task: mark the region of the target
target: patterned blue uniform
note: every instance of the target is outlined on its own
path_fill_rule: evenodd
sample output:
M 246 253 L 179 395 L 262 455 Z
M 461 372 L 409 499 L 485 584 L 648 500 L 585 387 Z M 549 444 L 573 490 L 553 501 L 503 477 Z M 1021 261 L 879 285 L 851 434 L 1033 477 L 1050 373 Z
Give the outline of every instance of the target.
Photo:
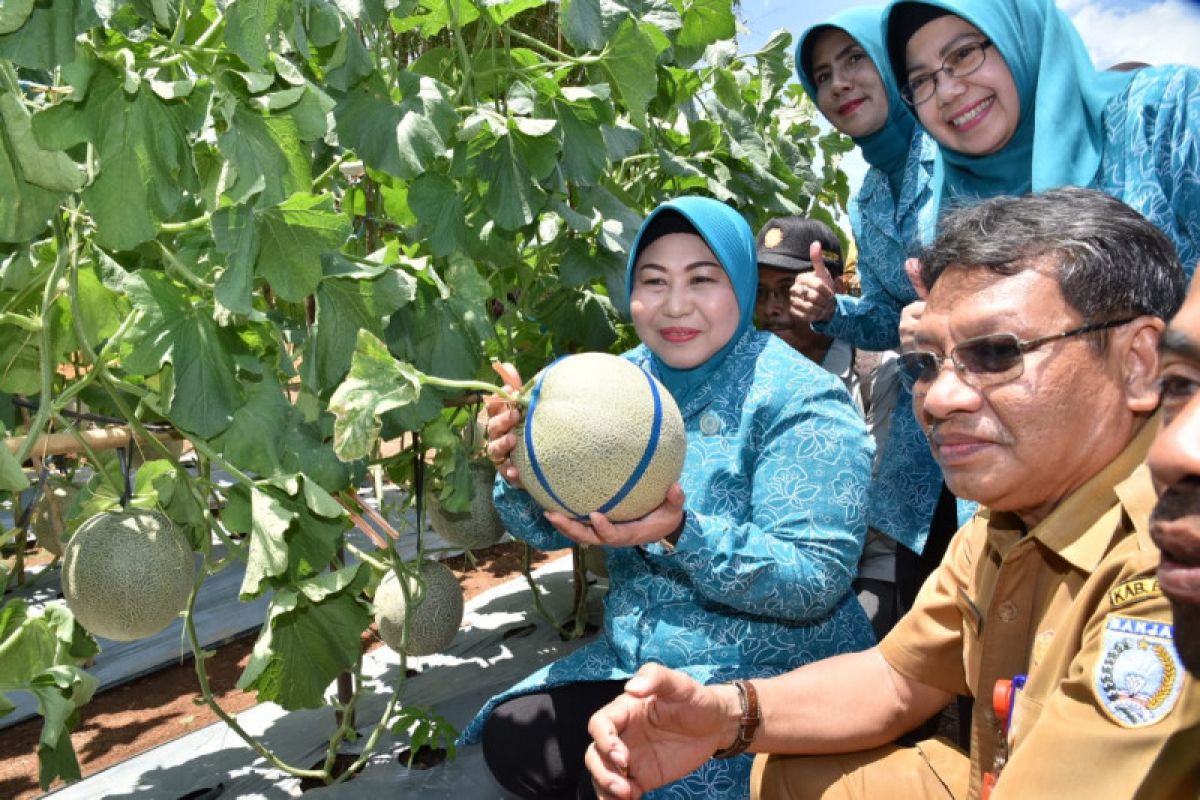
M 605 549 L 611 586 L 606 597 L 604 635 L 490 700 L 461 736 L 464 743 L 478 742 L 485 719 L 497 704 L 513 696 L 567 683 L 628 678 L 643 664 L 653 660 L 681 670 L 706 683 L 779 674 L 809 661 L 870 646 L 874 638 L 867 618 L 850 589 L 865 536 L 864 516 L 873 445 L 841 382 L 773 335 L 746 328 L 714 373 L 681 404 L 689 446 L 681 482 L 686 498 L 687 524 L 672 554 L 656 543 L 642 547 Z M 751 756 L 711 761 L 692 775 L 646 796 L 658 798 L 746 798 Z M 572 544 L 548 525 L 529 495 L 498 478 L 494 499 L 509 532 L 543 550 Z M 642 345 L 624 356 L 653 371 L 649 351 Z
M 1097 188 L 1122 200 L 1143 214 L 1171 238 L 1190 278 L 1200 257 L 1200 69 L 1173 65 L 1138 70 L 1126 90 L 1109 101 L 1103 115 L 1105 139 Z

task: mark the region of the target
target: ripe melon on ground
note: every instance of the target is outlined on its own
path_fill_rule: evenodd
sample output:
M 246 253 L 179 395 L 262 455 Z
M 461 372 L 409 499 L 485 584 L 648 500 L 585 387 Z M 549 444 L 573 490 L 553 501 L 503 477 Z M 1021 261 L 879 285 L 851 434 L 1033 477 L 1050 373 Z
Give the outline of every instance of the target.
M 186 606 L 194 578 L 194 557 L 187 540 L 163 514 L 153 510 L 132 509 L 125 511 L 107 511 L 92 516 L 76 530 L 65 548 L 61 576 L 62 590 L 68 606 L 82 625 L 93 634 L 117 641 L 130 641 L 154 634 L 166 627 Z
M 477 461 L 470 464 L 471 482 L 473 492 L 470 509 L 464 512 L 447 512 L 435 500 L 429 503 L 429 519 L 431 527 L 448 543 L 467 549 L 485 548 L 497 543 L 506 531 L 491 499 L 496 470 L 488 461 Z
M 408 621 L 409 627 L 406 653 L 410 656 L 425 656 L 442 651 L 450 644 L 461 624 L 464 611 L 463 595 L 456 577 L 450 568 L 440 562 L 426 560 L 421 565 L 420 574 L 425 586 L 425 595 L 410 612 Z M 376 618 L 382 640 L 396 652 L 401 652 L 405 619 L 406 599 L 395 571 L 389 571 L 380 584 L 375 596 Z M 406 579 L 410 596 L 416 597 L 419 591 L 418 581 L 411 576 Z
M 661 504 L 669 487 L 680 477 L 686 452 L 686 440 L 681 413 L 668 391 L 650 374 L 626 359 L 604 353 L 585 353 L 560 358 L 540 373 L 521 427 L 516 428 L 517 444 L 511 456 L 526 490 L 542 507 L 580 518 L 599 510 L 614 521 L 628 521 L 645 515 Z

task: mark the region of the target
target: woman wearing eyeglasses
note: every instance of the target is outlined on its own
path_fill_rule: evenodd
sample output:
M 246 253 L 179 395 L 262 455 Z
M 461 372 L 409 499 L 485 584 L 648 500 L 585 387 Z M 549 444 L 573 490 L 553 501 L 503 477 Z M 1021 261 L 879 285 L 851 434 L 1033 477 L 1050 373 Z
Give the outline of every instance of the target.
M 852 138 L 870 167 L 848 210 L 859 254 L 858 267 L 862 285 L 861 297 L 837 294 L 823 269 L 800 274 L 792 288 L 791 312 L 819 332 L 867 350 L 892 350 L 900 346 L 899 325 L 902 310 L 919 298 L 904 269 L 905 259 L 918 241 L 922 215 L 929 213 L 936 144 L 918 127 L 909 107 L 902 101 L 892 77 L 881 30 L 882 6 L 851 8 L 803 32 L 797 42 L 796 61 L 799 79 L 817 108 L 836 129 Z M 897 615 L 907 609 L 927 571 L 914 561 L 926 551 L 936 563 L 950 534 L 974 511 L 975 503 L 960 502 L 957 514 L 947 495 L 945 532 L 929 548 L 930 527 L 942 488 L 942 474 L 912 413 L 911 397 L 905 388 L 897 397 L 887 439 L 882 443 L 869 499 L 868 524 L 906 547 L 896 557 Z
M 912 106 L 920 124 L 939 144 L 932 201 L 938 212 L 989 196 L 1021 194 L 1069 185 L 1097 188 L 1128 203 L 1170 236 L 1189 275 L 1200 258 L 1200 70 L 1179 66 L 1152 67 L 1132 72 L 1097 71 L 1070 19 L 1049 0 L 931 0 L 894 2 L 883 15 L 888 54 L 902 97 Z

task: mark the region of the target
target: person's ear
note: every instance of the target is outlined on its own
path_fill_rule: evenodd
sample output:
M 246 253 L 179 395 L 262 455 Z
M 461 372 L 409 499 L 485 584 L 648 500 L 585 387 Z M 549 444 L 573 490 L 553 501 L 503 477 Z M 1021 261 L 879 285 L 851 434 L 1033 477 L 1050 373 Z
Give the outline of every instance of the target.
M 1129 323 L 1130 331 L 1122 340 L 1126 343 L 1123 361 L 1125 391 L 1127 407 L 1134 413 L 1151 413 L 1159 406 L 1159 342 L 1166 323 L 1154 316 L 1142 316 Z

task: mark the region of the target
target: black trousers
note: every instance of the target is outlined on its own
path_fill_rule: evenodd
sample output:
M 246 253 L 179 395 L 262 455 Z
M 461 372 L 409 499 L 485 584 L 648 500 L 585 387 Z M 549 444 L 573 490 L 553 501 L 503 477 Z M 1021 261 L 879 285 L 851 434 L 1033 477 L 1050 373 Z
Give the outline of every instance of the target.
M 517 697 L 498 705 L 485 723 L 482 736 L 482 747 L 486 763 L 500 785 L 518 797 L 543 800 L 594 799 L 596 795 L 582 758 L 592 740 L 587 731 L 587 723 L 592 714 L 622 693 L 625 680 L 569 684 L 552 688 L 544 692 Z

